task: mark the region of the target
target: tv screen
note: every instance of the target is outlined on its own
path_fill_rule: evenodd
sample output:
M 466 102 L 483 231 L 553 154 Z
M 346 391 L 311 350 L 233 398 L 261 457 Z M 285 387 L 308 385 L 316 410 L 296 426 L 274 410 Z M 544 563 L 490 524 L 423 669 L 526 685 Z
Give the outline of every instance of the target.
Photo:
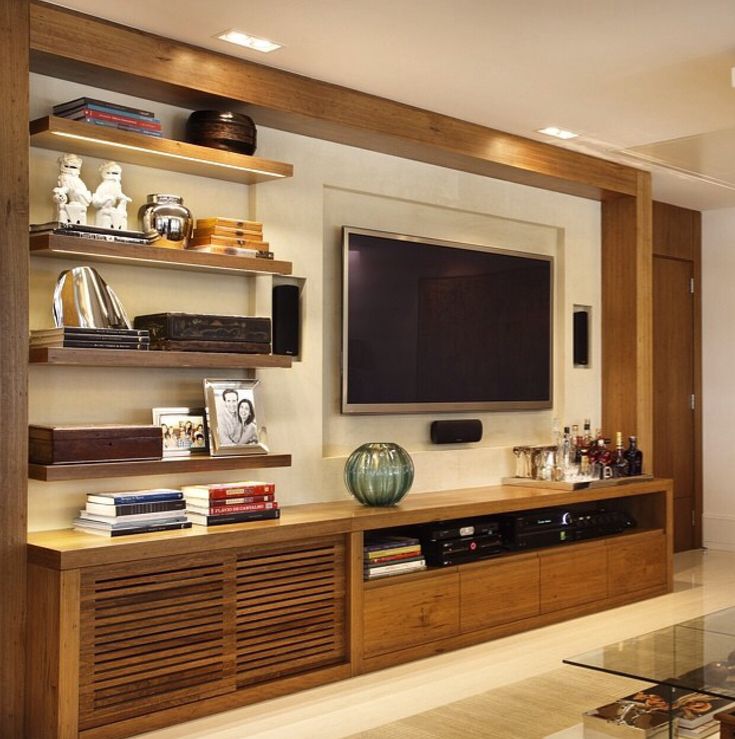
M 342 413 L 386 413 L 550 408 L 552 404 L 552 312 L 553 257 L 361 229 L 343 227 Z

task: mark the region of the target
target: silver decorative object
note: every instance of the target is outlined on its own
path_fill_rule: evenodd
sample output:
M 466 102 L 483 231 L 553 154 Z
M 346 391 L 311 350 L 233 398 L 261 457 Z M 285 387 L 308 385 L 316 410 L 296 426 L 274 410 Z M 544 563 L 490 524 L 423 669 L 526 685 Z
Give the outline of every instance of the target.
M 118 297 L 96 270 L 90 267 L 84 266 L 62 272 L 58 278 L 54 292 L 53 309 L 55 327 L 72 326 L 91 328 L 131 328 L 130 322 Z
M 185 248 L 188 241 L 192 234 L 193 224 L 193 218 L 190 210 L 183 205 L 183 200 L 180 196 L 164 194 L 149 194 L 147 198 L 147 203 L 140 208 L 139 215 L 142 230 L 147 233 L 152 230 L 157 231 L 162 238 L 154 245 L 175 248 Z

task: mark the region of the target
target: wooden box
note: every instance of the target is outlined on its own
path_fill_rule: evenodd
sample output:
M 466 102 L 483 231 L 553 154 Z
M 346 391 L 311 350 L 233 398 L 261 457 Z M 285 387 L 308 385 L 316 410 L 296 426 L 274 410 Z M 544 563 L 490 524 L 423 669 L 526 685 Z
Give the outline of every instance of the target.
M 37 464 L 54 464 L 158 459 L 162 457 L 162 430 L 158 426 L 138 425 L 56 426 L 43 426 L 31 425 L 29 429 L 29 462 Z
M 240 316 L 228 316 L 201 314 L 173 313 L 156 314 L 137 316 L 134 320 L 134 328 L 150 330 L 151 347 L 162 341 L 193 342 L 244 342 L 270 345 L 271 338 L 271 318 Z

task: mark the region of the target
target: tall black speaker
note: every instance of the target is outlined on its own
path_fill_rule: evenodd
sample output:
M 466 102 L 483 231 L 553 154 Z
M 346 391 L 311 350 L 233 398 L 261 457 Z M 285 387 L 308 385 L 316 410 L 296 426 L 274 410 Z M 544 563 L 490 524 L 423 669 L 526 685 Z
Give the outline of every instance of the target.
M 589 315 L 587 311 L 574 311 L 573 316 L 573 365 L 578 366 L 585 367 L 589 365 Z
M 274 286 L 272 292 L 273 340 L 273 354 L 295 356 L 299 354 L 300 300 L 300 290 L 298 285 L 283 284 Z

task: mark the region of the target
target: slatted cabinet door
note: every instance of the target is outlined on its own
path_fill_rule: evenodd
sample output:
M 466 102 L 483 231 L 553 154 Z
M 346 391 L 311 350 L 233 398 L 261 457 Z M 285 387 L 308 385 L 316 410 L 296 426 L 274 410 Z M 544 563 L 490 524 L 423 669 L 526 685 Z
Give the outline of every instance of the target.
M 221 554 L 163 558 L 83 570 L 81 582 L 80 729 L 86 729 L 168 708 L 235 690 L 234 635 L 234 554 Z
M 326 537 L 310 542 L 304 541 L 291 545 L 260 547 L 241 552 L 237 560 L 237 686 L 242 687 L 346 661 L 345 619 L 346 611 L 345 568 L 345 546 L 343 537 Z

